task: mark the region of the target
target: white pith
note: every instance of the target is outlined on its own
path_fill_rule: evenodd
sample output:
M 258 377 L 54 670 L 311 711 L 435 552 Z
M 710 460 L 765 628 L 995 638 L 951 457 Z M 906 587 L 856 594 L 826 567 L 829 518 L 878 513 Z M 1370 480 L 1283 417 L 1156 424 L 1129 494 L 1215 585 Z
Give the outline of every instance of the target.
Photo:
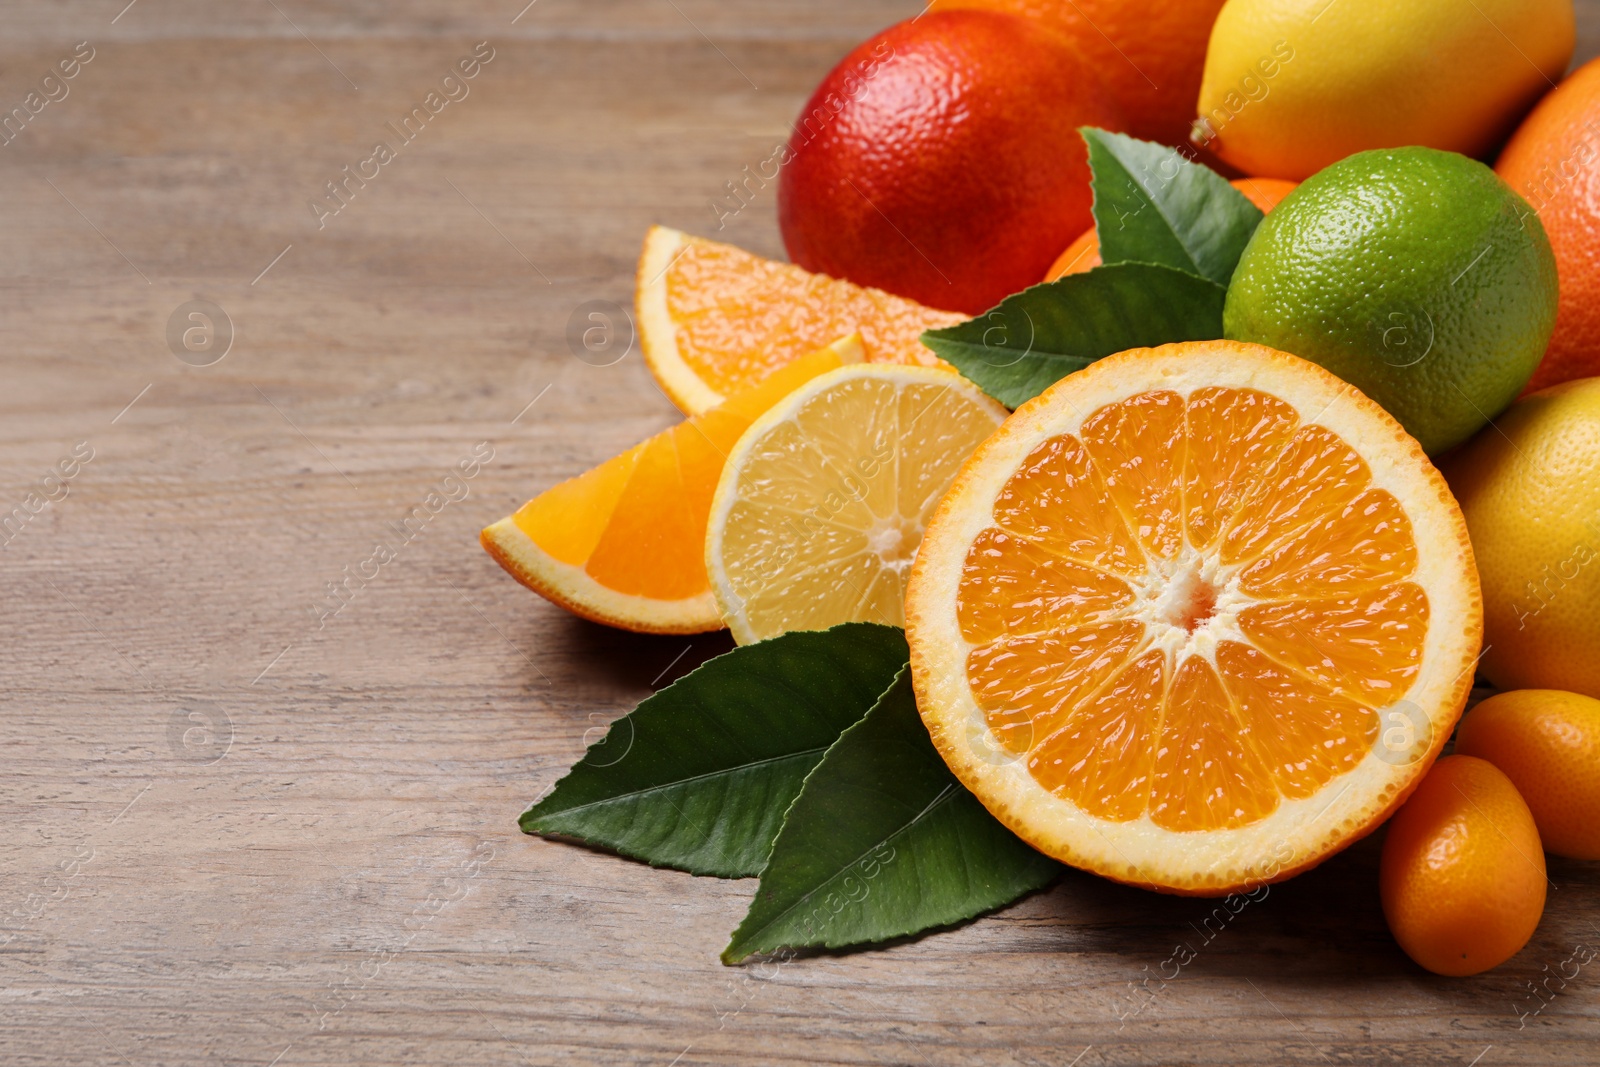
M 637 270 L 635 307 L 643 356 L 658 383 L 687 417 L 702 414 L 723 402 L 727 397 L 704 383 L 684 359 L 677 343 L 677 327 L 669 310 L 666 274 L 690 239 L 685 233 L 657 225 L 649 231 Z
M 1224 565 L 1215 554 L 1198 551 L 1186 542 L 1177 557 L 1170 560 L 1152 560 L 1144 573 L 1127 580 L 1134 593 L 1133 604 L 1111 616 L 1136 619 L 1145 625 L 1146 641 L 1140 653 L 1158 648 L 1167 653 L 1168 661 L 1176 666 L 1190 655 L 1199 655 L 1216 666 L 1215 650 L 1219 641 L 1231 640 L 1249 644 L 1238 624 L 1238 612 L 1257 602 L 1239 589 L 1238 577 L 1242 564 Z M 1191 627 L 1180 621 L 1190 613 L 1186 610 L 1193 582 L 1213 590 L 1216 598 L 1208 616 Z
M 667 601 L 625 593 L 600 584 L 582 567 L 556 559 L 537 544 L 509 516 L 492 524 L 483 533 L 485 545 L 519 582 L 585 618 L 639 632 L 668 633 L 701 633 L 722 628 L 715 598 L 709 590 L 686 599 Z

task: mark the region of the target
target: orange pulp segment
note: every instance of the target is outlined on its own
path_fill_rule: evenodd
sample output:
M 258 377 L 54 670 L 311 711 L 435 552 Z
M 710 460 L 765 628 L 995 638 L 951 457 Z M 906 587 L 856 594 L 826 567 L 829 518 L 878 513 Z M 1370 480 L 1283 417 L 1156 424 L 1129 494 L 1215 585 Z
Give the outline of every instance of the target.
M 679 633 L 719 629 L 722 623 L 705 568 L 705 533 L 713 494 L 727 454 L 754 420 L 796 387 L 818 375 L 863 358 L 859 338 L 851 336 L 794 361 L 715 408 L 656 435 L 608 461 L 533 498 L 513 514 L 482 531 L 483 546 L 519 581 L 557 604 L 594 621 L 637 631 Z
M 731 395 L 763 380 L 768 374 L 837 337 L 857 331 L 861 336 L 867 361 L 937 366 L 942 364 L 919 340 L 921 332 L 962 322 L 966 316 L 928 308 L 905 299 L 766 259 L 734 247 L 657 226 L 648 232 L 637 271 L 636 310 L 644 357 L 662 389 L 687 415 L 701 414 Z
M 1283 795 L 1307 796 L 1360 761 L 1377 736 L 1379 708 L 1405 692 L 1418 667 L 1428 621 L 1428 600 L 1411 580 L 1418 561 L 1412 527 L 1391 493 L 1371 486 L 1370 469 L 1356 452 L 1320 427 L 1304 425 L 1290 406 L 1256 389 L 1206 388 L 1185 397 L 1157 388 L 1094 411 L 1077 434 L 1058 434 L 1039 445 L 1006 484 L 994 507 L 994 532 L 968 554 L 958 595 L 964 637 L 974 644 L 967 672 L 987 712 L 1013 736 L 1020 711 L 1037 743 L 1029 751 L 1029 771 L 1039 783 L 1100 818 L 1125 821 L 1146 813 L 1166 830 L 1204 830 L 1245 825 L 1273 811 Z M 1051 596 L 1017 600 L 1007 578 L 1026 556 L 1043 556 Z M 992 676 L 1042 678 L 1101 692 L 1100 700 L 1064 701 L 1054 686 L 1018 694 Z M 1085 773 L 1107 743 L 1134 756 Z M 1215 445 L 1238 431 L 1254 446 L 1247 453 L 1218 453 Z M 1139 593 L 1152 569 L 1168 585 L 1151 605 Z M 1167 662 L 1191 640 L 1207 643 L 1213 655 L 1188 655 L 1174 668 Z M 1060 653 L 1076 641 L 1098 654 L 1086 665 Z M 1073 523 L 1086 514 L 1104 520 L 1087 541 Z M 988 548 L 1006 534 L 1020 540 L 1018 551 L 995 553 Z M 1220 608 L 1230 626 L 1207 627 Z

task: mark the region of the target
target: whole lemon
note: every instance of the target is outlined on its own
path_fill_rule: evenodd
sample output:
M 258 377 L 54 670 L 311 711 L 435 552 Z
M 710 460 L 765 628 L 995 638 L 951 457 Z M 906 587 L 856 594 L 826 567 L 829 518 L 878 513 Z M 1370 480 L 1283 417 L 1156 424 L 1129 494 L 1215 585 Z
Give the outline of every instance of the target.
M 1438 761 L 1389 824 L 1380 859 L 1380 894 L 1385 918 L 1400 947 L 1423 968 L 1446 976 L 1467 976 L 1493 968 L 1519 952 L 1535 931 L 1545 905 L 1547 878 L 1544 854 L 1532 814 L 1510 779 L 1492 764 L 1472 756 L 1452 755 Z
M 1355 385 L 1394 416 L 1431 456 L 1461 443 L 1512 402 L 1533 373 L 1546 349 L 1557 313 L 1557 272 L 1550 245 L 1533 210 L 1485 165 L 1456 153 L 1410 147 L 1359 153 L 1321 171 L 1299 185 L 1259 225 L 1239 260 L 1225 299 L 1224 336 L 1273 347 L 1315 362 Z
M 1551 852 L 1576 859 L 1600 860 L 1600 700 L 1563 691 L 1528 689 L 1496 694 L 1477 705 L 1461 722 L 1454 751 L 1490 761 L 1510 778 L 1530 809 L 1544 846 Z
M 1600 378 L 1587 378 L 1555 386 L 1523 398 L 1441 466 L 1466 518 L 1482 584 L 1486 648 L 1480 669 L 1499 689 L 1560 689 L 1600 698 L 1600 475 Z
M 1300 180 L 1359 150 L 1420 144 L 1479 156 L 1502 141 L 1519 119 L 1561 75 L 1574 52 L 1575 24 L 1572 0 L 1248 0 L 1227 0 L 1211 30 L 1193 138 L 1245 173 Z

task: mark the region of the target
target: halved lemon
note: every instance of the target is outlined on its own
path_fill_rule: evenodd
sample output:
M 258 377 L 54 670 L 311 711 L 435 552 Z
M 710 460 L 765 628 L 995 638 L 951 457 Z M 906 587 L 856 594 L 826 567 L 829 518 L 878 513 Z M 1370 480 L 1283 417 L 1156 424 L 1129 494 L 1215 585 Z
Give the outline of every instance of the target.
M 860 338 L 853 335 L 787 365 L 761 383 L 708 412 L 661 433 L 577 477 L 549 489 L 481 532 L 482 546 L 515 578 L 547 599 L 593 621 L 640 632 L 691 633 L 722 628 L 721 617 L 706 574 L 704 554 L 707 514 L 727 453 L 756 418 L 793 389 L 816 376 L 862 359 Z
M 945 761 L 996 817 L 1047 855 L 1120 881 L 1178 893 L 1220 894 L 1290 876 L 1365 835 L 1398 806 L 1436 757 L 1467 700 L 1482 632 L 1481 600 L 1465 523 L 1441 476 L 1399 424 L 1359 392 L 1311 363 L 1261 346 L 1210 340 L 1125 352 L 1070 376 L 1023 406 L 967 462 L 929 524 L 907 591 L 907 631 L 920 710 Z
M 822 629 L 851 620 L 903 625 L 905 581 L 930 514 L 964 460 L 1001 424 L 1007 412 L 965 379 L 946 371 L 919 367 L 861 364 L 820 375 L 785 397 L 752 425 L 728 457 L 712 503 L 705 552 L 712 589 L 736 641 L 746 644 L 790 630 Z
M 840 336 L 859 331 L 868 361 L 937 366 L 941 362 L 920 341 L 921 332 L 962 322 L 966 316 L 924 307 L 909 300 L 763 258 L 737 248 L 657 226 L 648 232 L 637 270 L 636 310 L 643 357 L 664 392 L 688 416 L 705 412 L 730 395 L 758 383 L 776 369 Z

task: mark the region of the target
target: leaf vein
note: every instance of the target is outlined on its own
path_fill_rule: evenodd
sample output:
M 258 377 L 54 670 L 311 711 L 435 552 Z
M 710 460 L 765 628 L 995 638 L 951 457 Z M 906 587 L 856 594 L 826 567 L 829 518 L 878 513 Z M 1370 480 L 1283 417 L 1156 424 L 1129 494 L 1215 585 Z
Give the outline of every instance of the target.
M 706 772 L 702 774 L 655 784 L 650 786 L 606 797 L 549 813 L 551 815 L 565 815 L 623 801 L 640 798 L 655 793 L 760 767 L 789 761 L 825 752 L 828 746 L 819 746 L 812 748 Z
M 751 931 L 749 936 L 742 940 L 748 942 L 771 929 L 834 882 L 872 852 L 892 842 L 915 827 L 918 823 L 949 798 L 960 795 L 956 792 L 956 783 L 951 782 L 913 818 L 880 841 L 867 848 L 849 862 L 843 865 L 812 889 L 761 926 Z

